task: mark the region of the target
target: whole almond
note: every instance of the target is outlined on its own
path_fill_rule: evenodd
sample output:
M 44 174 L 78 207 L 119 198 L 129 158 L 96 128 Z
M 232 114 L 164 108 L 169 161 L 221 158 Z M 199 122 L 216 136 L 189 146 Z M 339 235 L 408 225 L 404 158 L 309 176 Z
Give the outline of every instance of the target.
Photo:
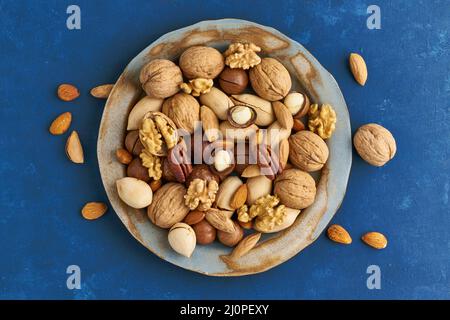
M 150 187 L 154 193 L 155 192 L 162 186 L 162 180 L 160 179 L 158 180 L 153 180 L 149 183 Z
M 104 84 L 106 85 L 102 85 L 92 88 L 90 92 L 92 96 L 96 98 L 107 99 L 109 96 L 111 91 L 114 86 L 114 84 Z
M 335 242 L 343 244 L 351 244 L 352 240 L 349 234 L 342 226 L 334 224 L 329 227 L 327 231 L 327 236 L 328 234 L 329 239 Z
M 296 132 L 301 131 L 305 129 L 305 125 L 303 123 L 300 119 L 294 119 L 293 124 L 293 130 Z
M 205 213 L 201 211 L 197 210 L 195 210 L 190 212 L 189 212 L 187 216 L 184 218 L 184 222 L 189 225 L 193 225 L 198 223 L 202 221 L 205 217 Z
M 274 101 L 273 103 L 272 101 L 272 107 L 274 112 L 276 116 L 277 121 L 278 121 L 282 128 L 286 129 L 291 130 L 293 126 L 293 117 L 291 113 L 287 107 L 282 103 L 278 101 Z
M 70 84 L 62 84 L 58 86 L 57 93 L 59 98 L 64 101 L 71 101 L 79 97 L 80 95 L 79 91 L 74 85 Z
M 60 135 L 65 133 L 69 128 L 71 124 L 72 119 L 72 115 L 70 112 L 66 112 L 56 117 L 58 118 L 54 119 L 50 126 L 49 130 L 51 134 L 56 135 Z
M 65 150 L 68 157 L 72 162 L 79 164 L 84 163 L 84 155 L 82 146 L 77 132 L 76 131 L 72 131 L 72 132 L 68 138 L 66 144 Z
M 130 163 L 133 159 L 132 155 L 126 150 L 126 149 L 120 148 L 116 150 L 116 157 L 119 162 L 126 165 Z
M 362 56 L 356 53 L 351 53 L 349 59 L 350 68 L 353 75 L 356 81 L 362 86 L 364 86 L 366 82 L 368 76 L 367 67 L 365 62 Z
M 242 184 L 236 191 L 232 198 L 230 202 L 230 207 L 233 209 L 237 209 L 243 206 L 245 203 L 247 199 L 248 190 L 246 184 Z
M 282 170 L 284 170 L 286 167 L 288 161 L 289 155 L 289 143 L 288 139 L 284 139 L 280 141 L 279 150 L 279 163 Z
M 94 220 L 99 218 L 104 215 L 107 210 L 107 208 L 106 204 L 98 202 L 89 202 L 84 205 L 81 212 L 83 217 L 88 220 Z
M 234 249 L 230 255 L 231 260 L 232 259 L 237 259 L 243 256 L 248 253 L 251 249 L 253 249 L 259 240 L 261 236 L 261 233 L 254 233 L 250 235 L 241 240 L 238 244 Z
M 386 248 L 388 242 L 386 237 L 382 234 L 378 232 L 368 232 L 362 236 L 361 240 L 368 245 L 376 249 L 382 249 Z
M 205 217 L 208 222 L 217 229 L 228 233 L 231 233 L 235 231 L 235 226 L 233 222 L 228 215 L 229 214 L 225 211 L 219 210 L 220 209 L 210 208 L 206 213 Z
M 216 115 L 209 107 L 205 106 L 201 106 L 200 109 L 200 118 L 202 122 L 202 126 L 206 137 L 209 142 L 213 142 L 217 140 L 219 137 L 219 123 L 218 119 Z

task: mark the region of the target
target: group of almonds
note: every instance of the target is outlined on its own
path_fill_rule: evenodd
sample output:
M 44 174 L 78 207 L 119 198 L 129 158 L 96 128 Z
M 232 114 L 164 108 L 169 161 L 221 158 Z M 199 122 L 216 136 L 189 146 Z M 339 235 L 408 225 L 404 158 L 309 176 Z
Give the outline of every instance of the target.
M 359 128 L 355 134 L 353 141 L 355 148 L 360 156 L 367 162 L 372 165 L 380 167 L 393 158 L 396 152 L 396 145 L 395 140 L 390 132 L 381 126 L 376 124 L 368 124 Z M 368 75 L 366 63 L 361 55 L 355 53 L 351 53 L 349 59 L 350 69 L 356 81 L 363 87 L 366 83 Z M 327 229 L 327 234 L 330 239 L 335 242 L 348 245 L 352 243 L 352 239 L 349 233 L 340 225 L 334 224 Z M 360 239 L 368 245 L 376 249 L 382 249 L 386 248 L 388 240 L 382 233 L 376 232 L 367 232 Z
M 67 156 L 72 163 L 80 164 L 84 164 L 84 154 L 82 145 L 78 134 L 76 130 L 73 130 L 67 139 L 65 149 Z M 49 132 L 53 135 L 62 135 L 67 132 L 71 125 L 72 121 L 72 112 L 64 112 L 54 119 L 49 128 Z M 105 214 L 107 210 L 106 204 L 99 202 L 89 202 L 82 208 L 82 216 L 88 220 L 93 220 L 98 218 Z M 58 86 L 57 95 L 62 101 L 69 102 L 76 99 L 81 95 L 77 87 L 71 84 L 62 84 Z M 103 99 L 107 98 L 114 84 L 106 84 L 93 88 L 90 93 L 93 97 Z

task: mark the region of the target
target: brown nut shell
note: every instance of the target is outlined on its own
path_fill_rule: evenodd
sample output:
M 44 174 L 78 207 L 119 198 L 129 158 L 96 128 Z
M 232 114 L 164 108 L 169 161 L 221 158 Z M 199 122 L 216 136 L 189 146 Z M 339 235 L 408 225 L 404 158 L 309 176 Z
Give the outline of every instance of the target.
M 314 202 L 316 193 L 316 187 L 315 182 L 311 175 L 299 169 L 289 169 L 283 171 L 275 180 L 274 192 L 280 199 L 281 204 L 293 209 L 302 209 L 308 207 Z
M 209 223 L 205 220 L 204 219 L 199 222 L 193 225 L 192 227 L 196 235 L 197 244 L 206 245 L 212 243 L 216 238 L 217 230 Z
M 209 166 L 205 164 L 197 164 L 199 165 L 194 165 L 191 172 L 187 178 L 185 184 L 189 186 L 193 179 L 200 179 L 208 182 L 214 180 L 219 184 L 220 180 L 219 176 L 211 171 Z
M 220 242 L 226 246 L 231 247 L 233 247 L 239 243 L 242 239 L 244 235 L 243 228 L 235 221 L 233 221 L 235 227 L 233 232 L 230 233 L 219 230 L 217 232 L 217 237 Z
M 182 73 L 180 69 L 176 64 L 169 60 L 163 59 L 156 59 L 151 61 L 143 67 L 140 73 L 140 81 L 143 89 L 147 94 L 149 96 L 156 98 L 161 98 L 161 99 L 169 97 L 175 94 L 179 91 L 179 86 L 183 81 Z
M 128 132 L 125 139 L 125 146 L 127 150 L 135 156 L 139 156 L 144 148 L 142 144 L 139 139 L 139 132 L 138 130 L 134 130 Z
M 292 164 L 302 170 L 309 172 L 318 171 L 323 167 L 328 159 L 329 153 L 328 147 L 322 138 L 316 134 L 310 131 L 303 130 L 296 133 L 289 138 L 289 159 Z
M 235 94 L 239 94 L 243 92 L 246 88 L 248 84 L 249 80 L 247 72 L 245 70 L 237 68 L 232 69 L 226 66 L 219 76 L 219 82 L 220 86 L 224 92 L 230 95 Z
M 134 158 L 128 166 L 127 169 L 127 175 L 128 177 L 132 177 L 149 183 L 150 179 L 148 169 L 142 165 L 142 162 L 140 158 Z
M 181 183 L 167 183 L 157 190 L 153 196 L 153 200 L 147 210 L 148 218 L 156 225 L 162 228 L 170 228 L 176 223 L 181 222 L 189 212 L 189 208 L 185 205 L 184 196 L 186 193 L 186 189 Z
M 210 79 L 216 78 L 222 71 L 225 65 L 223 56 L 219 51 L 212 47 L 200 46 L 193 46 L 184 51 L 181 55 L 179 61 L 179 65 L 185 77 L 189 79 L 201 78 Z
M 191 135 L 194 131 L 194 126 L 196 122 L 200 120 L 200 106 L 197 100 L 192 96 L 188 94 L 184 93 L 179 93 L 165 100 L 162 107 L 162 112 L 170 118 L 175 124 L 177 128 L 186 130 Z
M 396 151 L 396 143 L 394 138 L 388 130 L 380 125 L 371 123 L 364 125 L 358 129 L 354 136 L 353 141 L 356 150 L 361 157 L 363 159 L 368 163 L 374 166 L 382 166 L 392 159 L 395 155 Z
M 260 97 L 269 101 L 275 101 L 283 99 L 290 91 L 292 84 L 290 75 L 287 69 L 277 60 L 273 58 L 263 58 L 260 64 L 257 65 L 250 70 L 249 75 L 251 85 L 254 90 Z

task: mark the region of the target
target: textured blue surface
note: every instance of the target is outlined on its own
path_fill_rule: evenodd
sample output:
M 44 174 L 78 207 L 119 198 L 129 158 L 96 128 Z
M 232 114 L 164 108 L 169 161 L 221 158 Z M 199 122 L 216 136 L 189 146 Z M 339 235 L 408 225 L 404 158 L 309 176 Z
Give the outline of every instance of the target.
M 381 8 L 382 30 L 366 29 L 366 8 L 371 2 L 355 1 L 76 1 L 82 11 L 82 30 L 70 32 L 66 27 L 68 1 L 0 1 L 0 298 L 119 299 L 239 298 L 310 299 L 344 298 L 395 299 L 450 298 L 450 204 L 450 1 L 376 1 Z M 394 160 L 382 168 L 374 168 L 365 163 L 355 154 L 347 195 L 334 221 L 345 226 L 354 237 L 353 245 L 345 247 L 332 243 L 323 235 L 312 245 L 294 258 L 278 267 L 262 274 L 240 278 L 212 278 L 182 270 L 154 256 L 132 238 L 112 211 L 94 222 L 85 221 L 78 212 L 86 201 L 107 201 L 100 179 L 96 157 L 97 132 L 104 102 L 90 98 L 89 88 L 99 84 L 114 82 L 130 59 L 150 43 L 166 32 L 203 20 L 236 17 L 271 26 L 302 43 L 336 78 L 346 98 L 354 129 L 367 122 L 378 122 L 390 129 L 398 142 L 398 153 Z M 64 153 L 65 137 L 52 137 L 47 130 L 52 118 L 65 111 L 72 111 L 74 118 L 72 128 L 78 131 L 85 148 L 86 165 L 77 166 L 70 163 Z M 347 56 L 351 51 L 361 52 L 369 66 L 369 80 L 363 89 L 355 83 L 347 68 Z M 387 249 L 380 251 L 371 250 L 357 239 L 368 230 L 377 230 L 386 234 L 390 241 Z M 82 96 L 70 104 L 56 99 L 55 90 L 60 82 L 72 82 L 80 88 Z M 72 264 L 80 265 L 82 273 L 82 290 L 66 289 L 66 267 Z M 366 286 L 366 267 L 379 264 L 382 274 L 382 290 L 368 290 Z

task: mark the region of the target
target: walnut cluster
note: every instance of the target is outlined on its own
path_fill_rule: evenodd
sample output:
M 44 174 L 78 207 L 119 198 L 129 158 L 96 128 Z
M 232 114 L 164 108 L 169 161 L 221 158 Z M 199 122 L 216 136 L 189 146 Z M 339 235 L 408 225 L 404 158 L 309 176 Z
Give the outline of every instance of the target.
M 258 198 L 253 205 L 251 205 L 249 210 L 247 205 L 242 206 L 238 211 L 238 220 L 244 223 L 250 222 L 255 218 L 255 226 L 259 230 L 266 232 L 269 232 L 275 228 L 283 223 L 286 213 L 286 208 L 283 204 L 278 206 L 280 200 L 278 197 L 269 194 L 265 196 Z
M 212 205 L 215 200 L 216 196 L 219 186 L 216 180 L 211 180 L 207 181 L 202 179 L 195 179 L 190 182 L 187 192 L 188 193 L 184 196 L 185 200 L 185 204 L 192 210 L 196 209 L 200 211 L 205 211 L 211 208 Z
M 140 140 L 146 150 L 150 153 L 156 156 L 162 156 L 167 154 L 167 149 L 173 148 L 177 144 L 178 136 L 176 129 L 176 127 L 170 119 L 163 114 L 158 112 L 151 112 L 144 117 L 139 134 Z
M 318 104 L 314 104 L 310 106 L 308 116 L 309 114 L 308 126 L 310 131 L 316 133 L 323 139 L 327 139 L 331 137 L 335 129 L 336 121 L 337 120 L 336 113 L 332 107 L 332 106 L 328 104 L 324 104 L 319 108 Z
M 145 148 L 140 155 L 140 157 L 142 161 L 142 165 L 146 168 L 148 169 L 148 171 L 149 177 L 154 179 L 155 180 L 160 180 L 162 176 L 161 159 L 161 158 L 152 154 L 148 151 Z
M 256 52 L 260 52 L 261 48 L 252 43 L 232 43 L 229 47 L 224 53 L 225 59 L 225 64 L 231 68 L 240 68 L 245 70 L 253 67 L 257 65 L 261 62 L 261 58 L 257 54 Z
M 209 93 L 213 85 L 214 84 L 212 79 L 198 78 L 196 79 L 191 80 L 187 83 L 183 83 L 180 85 L 180 89 L 186 94 L 190 94 L 195 97 L 199 97 L 202 94 Z

